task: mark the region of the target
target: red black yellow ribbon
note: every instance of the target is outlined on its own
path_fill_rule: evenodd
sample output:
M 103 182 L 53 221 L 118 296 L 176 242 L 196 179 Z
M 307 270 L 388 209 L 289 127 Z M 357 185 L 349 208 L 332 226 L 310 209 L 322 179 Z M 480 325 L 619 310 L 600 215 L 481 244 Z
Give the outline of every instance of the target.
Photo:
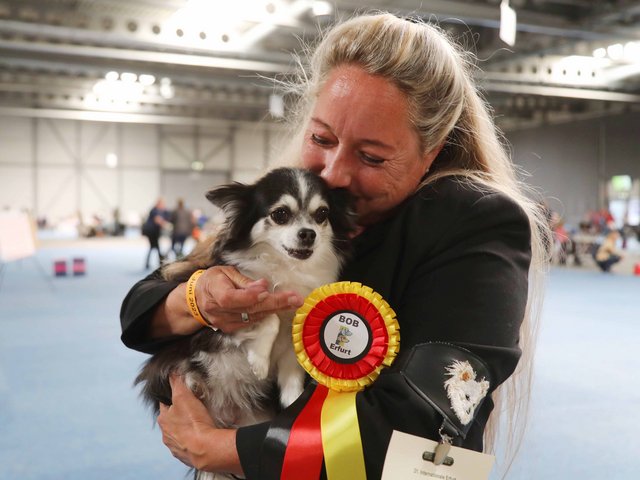
M 300 479 L 300 472 L 305 472 L 305 478 L 318 479 L 321 471 L 323 456 L 322 439 L 320 427 L 320 421 L 323 404 L 329 391 L 325 388 L 316 388 L 305 407 L 298 415 L 293 424 L 287 445 L 295 445 L 295 448 L 287 448 L 285 452 L 283 467 L 280 478 L 284 480 L 295 480 Z M 305 455 L 299 455 L 302 451 Z
M 285 480 L 318 480 L 324 458 L 328 480 L 366 480 L 366 475 L 356 407 L 356 393 L 375 381 L 381 370 L 392 363 L 399 349 L 399 329 L 394 312 L 384 299 L 370 288 L 354 282 L 340 282 L 323 286 L 313 291 L 298 311 L 293 322 L 293 342 L 298 361 L 319 384 L 293 424 L 285 453 L 281 478 Z

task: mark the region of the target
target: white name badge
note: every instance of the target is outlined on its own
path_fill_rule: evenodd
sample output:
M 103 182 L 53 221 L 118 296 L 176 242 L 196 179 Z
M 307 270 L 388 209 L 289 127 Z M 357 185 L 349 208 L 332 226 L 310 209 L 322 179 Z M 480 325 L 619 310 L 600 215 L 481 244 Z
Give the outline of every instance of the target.
M 392 435 L 386 456 L 381 480 L 414 479 L 429 480 L 433 479 L 444 480 L 480 480 L 488 479 L 496 457 L 458 447 L 452 446 L 447 455 L 447 462 L 437 466 L 431 461 L 424 460 L 423 455 L 427 457 L 434 452 L 438 442 L 397 431 L 394 431 Z

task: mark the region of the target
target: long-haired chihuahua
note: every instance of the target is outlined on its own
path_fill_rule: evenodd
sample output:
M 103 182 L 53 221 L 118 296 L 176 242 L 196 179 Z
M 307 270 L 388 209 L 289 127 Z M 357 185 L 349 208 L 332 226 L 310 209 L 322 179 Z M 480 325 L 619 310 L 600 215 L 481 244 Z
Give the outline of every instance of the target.
M 248 277 L 255 279 L 266 278 L 273 290 L 294 290 L 304 297 L 319 286 L 336 281 L 349 249 L 349 235 L 355 227 L 355 218 L 348 192 L 340 189 L 333 190 L 318 176 L 304 169 L 280 168 L 270 172 L 251 185 L 236 183 L 222 186 L 208 192 L 206 197 L 224 212 L 225 221 L 215 240 L 196 249 L 184 259 L 165 266 L 162 275 L 169 280 L 186 281 L 195 270 L 216 265 L 232 265 Z M 303 390 L 304 372 L 297 362 L 292 343 L 291 323 L 294 311 L 284 311 L 267 317 L 231 334 L 204 328 L 193 335 L 178 340 L 154 355 L 145 363 L 135 382 L 142 385 L 141 395 L 158 416 L 159 402 L 171 404 L 170 373 L 182 374 L 189 388 L 205 403 L 217 426 L 222 428 L 248 425 L 270 418 L 277 407 L 276 397 L 283 408 L 293 402 Z M 196 471 L 196 479 L 228 478 Z

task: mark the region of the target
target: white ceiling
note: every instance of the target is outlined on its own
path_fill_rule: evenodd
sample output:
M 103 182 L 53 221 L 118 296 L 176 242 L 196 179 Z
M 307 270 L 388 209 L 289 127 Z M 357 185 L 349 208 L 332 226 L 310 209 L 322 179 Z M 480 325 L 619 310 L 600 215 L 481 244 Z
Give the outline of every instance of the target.
M 498 122 L 507 129 L 526 125 L 611 114 L 640 108 L 640 42 L 640 26 L 640 1 L 542 0 L 510 0 L 517 14 L 516 44 L 511 48 L 499 39 L 500 0 L 456 1 L 436 0 L 408 1 L 332 1 L 333 13 L 316 16 L 313 8 L 323 5 L 310 0 L 190 0 L 147 0 L 0 0 L 0 115 L 10 115 L 162 123 L 192 123 L 208 119 L 251 121 L 269 118 L 269 97 L 275 90 L 269 79 L 293 71 L 292 51 L 300 52 L 302 43 L 312 44 L 321 28 L 356 12 L 378 9 L 436 21 L 477 53 L 482 71 L 479 78 L 495 111 Z M 103 98 L 112 85 L 104 77 L 110 72 L 154 75 L 155 82 L 147 86 L 117 78 L 118 94 L 111 100 Z M 604 58 L 595 59 L 592 52 L 616 44 Z M 186 19 L 189 9 L 199 2 L 202 9 L 191 21 Z

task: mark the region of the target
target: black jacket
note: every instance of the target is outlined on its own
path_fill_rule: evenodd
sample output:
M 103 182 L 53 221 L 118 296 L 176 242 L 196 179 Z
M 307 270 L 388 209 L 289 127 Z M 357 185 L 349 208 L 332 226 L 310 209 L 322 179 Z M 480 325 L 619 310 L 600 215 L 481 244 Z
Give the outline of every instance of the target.
M 439 440 L 438 429 L 442 426 L 444 405 L 440 408 L 434 392 L 443 388 L 444 372 L 432 366 L 442 363 L 442 355 L 467 356 L 490 380 L 492 391 L 512 374 L 521 354 L 518 344 L 519 328 L 523 318 L 527 299 L 529 266 L 531 257 L 529 221 L 521 208 L 504 195 L 468 186 L 454 178 L 445 178 L 423 188 L 399 207 L 391 218 L 369 228 L 354 240 L 354 255 L 342 272 L 342 279 L 360 282 L 378 292 L 395 310 L 400 327 L 400 351 L 394 365 L 384 371 L 373 385 L 357 395 L 356 402 L 368 479 L 380 478 L 389 437 L 394 429 L 435 440 Z M 123 303 L 121 314 L 124 344 L 142 351 L 152 352 L 167 342 L 147 342 L 144 336 L 146 322 L 154 308 L 176 285 L 159 279 L 153 275 L 135 285 Z M 247 478 L 278 478 L 281 459 L 267 423 L 239 429 L 237 437 L 238 452 Z M 461 431 L 454 444 L 481 451 L 484 425 L 494 405 L 488 397 L 475 412 L 475 419 Z M 280 427 L 288 421 L 286 411 L 273 421 Z M 425 344 L 451 344 L 450 350 L 434 349 Z M 295 410 L 297 403 L 287 410 Z

